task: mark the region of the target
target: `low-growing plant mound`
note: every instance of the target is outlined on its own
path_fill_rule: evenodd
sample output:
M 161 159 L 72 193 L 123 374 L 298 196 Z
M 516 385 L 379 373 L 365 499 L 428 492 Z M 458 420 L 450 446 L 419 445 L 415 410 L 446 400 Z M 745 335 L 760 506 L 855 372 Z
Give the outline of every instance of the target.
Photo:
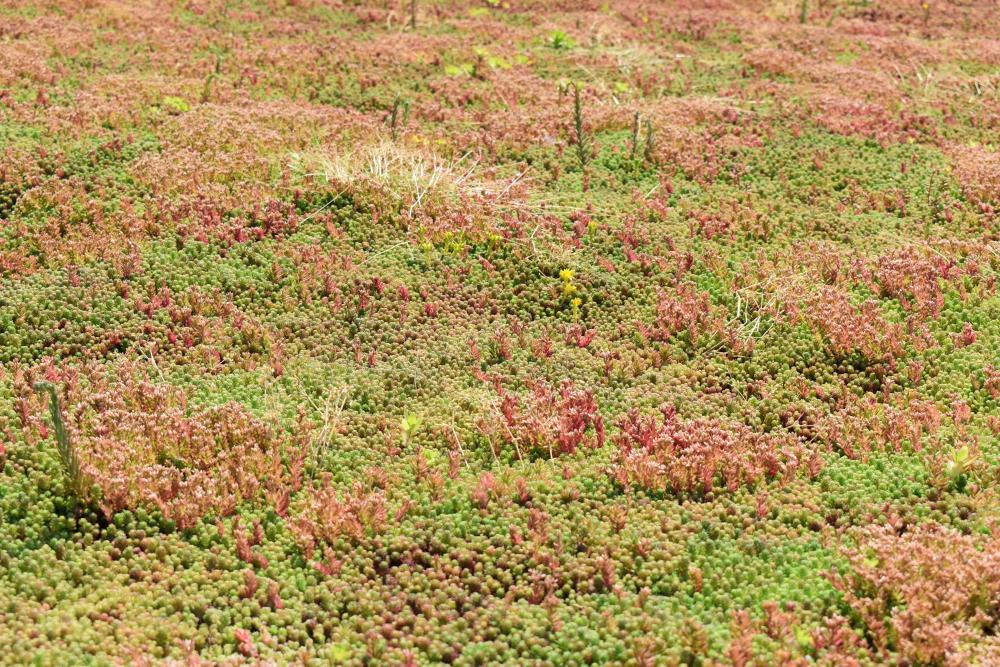
M 538 455 L 550 458 L 574 453 L 581 447 L 601 447 L 605 440 L 605 427 L 592 391 L 574 387 L 572 382 L 564 381 L 558 389 L 540 381 L 532 384 L 529 391 L 522 395 L 502 390 L 490 414 L 480 422 L 480 430 L 494 443 L 513 448 L 518 458 L 528 455 Z
M 142 507 L 157 509 L 181 528 L 191 527 L 203 515 L 229 515 L 243 502 L 269 496 L 280 508 L 289 485 L 297 487 L 307 442 L 278 433 L 236 402 L 205 408 L 190 406 L 183 392 L 166 384 L 153 382 L 126 365 L 115 375 L 89 373 L 85 378 L 65 375 L 61 421 L 68 437 L 68 444 L 79 467 L 74 484 L 80 502 L 97 504 L 109 518 L 118 511 Z M 37 428 L 43 437 L 48 437 L 48 429 L 40 419 L 42 398 L 35 398 L 26 389 L 22 397 L 24 426 Z
M 808 451 L 792 436 L 773 433 L 758 433 L 743 424 L 713 419 L 681 420 L 672 408 L 666 407 L 661 420 L 632 410 L 617 423 L 621 433 L 613 439 L 617 449 L 610 475 L 621 486 L 678 494 L 704 494 L 720 486 L 732 492 L 743 486 L 752 486 L 761 481 L 792 476 L 799 468 L 807 463 Z
M 1000 652 L 1000 639 L 996 634 L 1000 619 L 1000 535 L 995 530 L 989 535 L 964 535 L 953 529 L 931 524 L 901 535 L 889 527 L 872 528 L 859 546 L 846 553 L 851 571 L 831 578 L 863 625 L 876 649 L 886 656 L 891 652 L 910 664 L 933 665 L 989 664 Z
M 341 493 L 333 486 L 329 475 L 324 475 L 323 479 L 306 490 L 303 498 L 294 506 L 295 517 L 290 524 L 292 532 L 308 557 L 312 557 L 317 548 L 334 546 L 341 540 L 357 542 L 374 533 L 380 532 L 386 525 L 387 511 L 385 496 L 380 492 L 366 492 L 360 482 L 348 491 Z

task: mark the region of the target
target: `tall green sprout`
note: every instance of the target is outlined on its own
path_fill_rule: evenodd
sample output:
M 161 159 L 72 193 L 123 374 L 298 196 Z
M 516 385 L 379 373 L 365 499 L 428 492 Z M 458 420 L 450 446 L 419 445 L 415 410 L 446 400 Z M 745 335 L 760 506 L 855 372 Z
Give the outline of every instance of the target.
M 633 118 L 632 133 L 632 137 L 630 153 L 630 162 L 634 162 L 636 156 L 636 152 L 639 139 L 640 125 L 640 113 L 636 110 Z
M 49 398 L 49 412 L 55 433 L 59 455 L 69 492 L 77 502 L 86 502 L 89 490 L 86 479 L 82 471 L 79 458 L 63 419 L 61 405 L 55 386 L 47 382 L 39 382 L 34 385 L 34 389 L 38 392 L 47 394 Z
M 576 151 L 582 168 L 585 168 L 589 160 L 590 154 L 590 144 L 589 139 L 585 133 L 583 115 L 579 84 L 574 83 L 574 122 Z
M 644 153 L 644 159 L 648 162 L 653 162 L 654 158 L 655 140 L 652 122 L 647 118 L 645 123 L 646 129 L 646 139 Z

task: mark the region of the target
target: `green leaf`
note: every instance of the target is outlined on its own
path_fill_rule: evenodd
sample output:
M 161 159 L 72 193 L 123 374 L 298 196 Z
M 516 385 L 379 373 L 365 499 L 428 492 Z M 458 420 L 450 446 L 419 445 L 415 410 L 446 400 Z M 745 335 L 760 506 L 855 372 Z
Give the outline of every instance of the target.
M 335 663 L 340 663 L 347 662 L 352 656 L 352 651 L 348 645 L 342 643 L 331 646 L 328 650 L 328 655 L 330 660 Z
M 163 97 L 162 104 L 163 108 L 169 113 L 173 115 L 178 115 L 186 112 L 190 110 L 189 104 L 183 99 L 179 97 L 169 96 Z
M 417 430 L 418 430 L 422 423 L 422 419 L 419 415 L 410 413 L 404 416 L 401 420 L 401 425 L 404 435 L 408 436 L 413 434 Z
M 567 49 L 572 49 L 575 45 L 575 41 L 566 33 L 560 30 L 556 30 L 550 34 L 549 41 L 549 45 L 553 48 L 558 50 Z
M 475 71 L 475 65 L 472 63 L 462 63 L 458 65 L 445 65 L 445 71 L 446 75 L 454 77 L 463 76 L 471 76 Z

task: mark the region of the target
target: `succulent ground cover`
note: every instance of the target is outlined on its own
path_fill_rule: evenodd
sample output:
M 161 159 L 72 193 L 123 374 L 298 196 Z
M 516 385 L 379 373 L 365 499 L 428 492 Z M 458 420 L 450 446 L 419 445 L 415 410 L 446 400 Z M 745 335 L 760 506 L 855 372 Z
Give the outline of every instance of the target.
M 0 8 L 0 664 L 62 664 L 987 665 L 1000 663 L 1000 16 L 995 2 L 641 0 L 356 2 L 348 0 L 4 1 Z

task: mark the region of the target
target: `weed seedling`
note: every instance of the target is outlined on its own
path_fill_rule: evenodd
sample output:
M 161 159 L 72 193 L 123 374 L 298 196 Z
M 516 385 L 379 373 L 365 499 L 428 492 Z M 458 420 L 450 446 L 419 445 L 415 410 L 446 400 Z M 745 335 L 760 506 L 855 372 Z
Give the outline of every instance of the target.
M 644 157 L 645 161 L 652 163 L 654 159 L 655 140 L 653 128 L 651 120 L 646 119 L 645 126 L 646 132 L 646 136 L 644 152 Z
M 223 57 L 222 55 L 217 53 L 213 70 L 206 78 L 204 82 L 200 97 L 201 103 L 206 103 L 210 98 L 212 86 L 214 82 L 219 76 L 221 72 Z
M 404 99 L 397 95 L 394 101 L 392 109 L 389 117 L 389 121 L 391 137 L 394 142 L 398 139 L 400 128 L 406 125 L 408 119 L 410 108 L 409 101 Z
M 955 450 L 945 466 L 945 471 L 952 486 L 959 491 L 963 491 L 967 482 L 967 473 L 974 459 L 970 456 L 970 448 L 966 445 Z
M 413 413 L 408 413 L 401 419 L 400 424 L 402 436 L 402 444 L 404 448 L 419 429 L 422 424 L 422 417 Z
M 556 30 L 550 35 L 549 44 L 553 49 L 560 50 L 567 50 L 573 48 L 575 44 L 574 40 L 566 33 L 560 30 Z
M 639 140 L 640 122 L 640 115 L 638 111 L 635 111 L 633 119 L 631 147 L 629 161 L 634 162 L 636 155 Z
M 56 436 L 58 450 L 68 489 L 75 502 L 86 502 L 88 491 L 88 485 L 82 471 L 78 455 L 72 442 L 67 428 L 63 420 L 60 400 L 53 384 L 46 382 L 39 382 L 33 386 L 37 392 L 47 394 L 49 398 L 49 408 L 50 416 Z
M 582 169 L 586 167 L 590 157 L 590 141 L 585 131 L 579 84 L 574 83 L 574 119 L 575 141 L 577 155 Z

